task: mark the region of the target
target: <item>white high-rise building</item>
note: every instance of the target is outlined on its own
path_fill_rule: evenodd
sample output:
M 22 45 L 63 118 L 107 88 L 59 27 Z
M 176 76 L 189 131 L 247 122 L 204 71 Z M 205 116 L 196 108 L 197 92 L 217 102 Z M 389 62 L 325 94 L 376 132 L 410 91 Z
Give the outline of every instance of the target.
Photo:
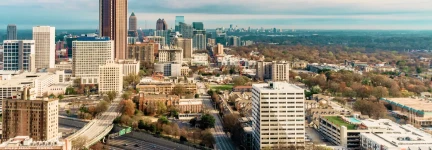
M 99 68 L 99 92 L 104 92 L 115 91 L 119 93 L 122 91 L 123 87 L 123 65 L 115 63 L 112 59 L 108 61 L 107 60 L 105 65 L 100 65 Z
M 45 26 L 36 26 L 38 27 L 33 27 L 33 39 L 35 42 L 35 67 L 38 68 L 54 68 L 55 62 L 55 27 Z
M 5 40 L 3 45 L 4 49 L 3 54 L 4 70 L 18 70 L 31 71 L 35 71 L 35 41 L 31 40 Z
M 72 68 L 73 72 L 73 76 L 81 79 L 81 84 L 98 84 L 99 74 L 99 65 L 105 65 L 107 60 L 114 60 L 114 42 L 107 37 L 79 37 L 76 42 L 74 40 L 72 45 L 73 51 L 73 63 Z
M 254 119 L 252 124 L 253 132 L 254 132 L 253 137 L 254 149 L 257 150 L 268 148 L 286 149 L 292 146 L 303 147 L 305 143 L 305 113 L 304 104 L 305 98 L 303 89 L 295 85 L 284 82 L 271 82 L 267 84 L 253 84 L 252 94 L 253 92 L 252 101 L 253 106 L 252 111 L 252 115 Z

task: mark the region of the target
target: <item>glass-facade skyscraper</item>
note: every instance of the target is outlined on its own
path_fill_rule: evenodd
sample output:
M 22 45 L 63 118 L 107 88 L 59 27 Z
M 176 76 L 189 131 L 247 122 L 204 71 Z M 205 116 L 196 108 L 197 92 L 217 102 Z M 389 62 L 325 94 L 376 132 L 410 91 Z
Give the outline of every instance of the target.
M 180 22 L 185 23 L 185 21 L 184 16 L 176 16 L 175 23 L 175 31 L 179 31 L 179 28 Z

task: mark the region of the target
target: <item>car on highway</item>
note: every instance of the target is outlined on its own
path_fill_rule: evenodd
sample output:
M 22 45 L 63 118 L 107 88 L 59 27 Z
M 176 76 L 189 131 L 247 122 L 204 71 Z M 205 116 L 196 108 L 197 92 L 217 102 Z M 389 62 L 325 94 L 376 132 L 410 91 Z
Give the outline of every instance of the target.
M 136 147 L 141 147 L 137 144 L 133 145 Z
M 125 143 L 124 145 L 123 143 L 123 146 L 127 146 L 129 145 Z

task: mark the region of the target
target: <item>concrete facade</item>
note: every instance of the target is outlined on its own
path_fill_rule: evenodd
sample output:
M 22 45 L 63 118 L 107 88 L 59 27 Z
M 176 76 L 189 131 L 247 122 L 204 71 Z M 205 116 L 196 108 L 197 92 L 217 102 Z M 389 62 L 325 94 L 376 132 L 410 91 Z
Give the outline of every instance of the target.
M 35 67 L 38 68 L 54 68 L 55 62 L 55 29 L 54 27 L 46 26 L 36 26 L 38 27 L 33 27 L 33 39 L 35 42 Z

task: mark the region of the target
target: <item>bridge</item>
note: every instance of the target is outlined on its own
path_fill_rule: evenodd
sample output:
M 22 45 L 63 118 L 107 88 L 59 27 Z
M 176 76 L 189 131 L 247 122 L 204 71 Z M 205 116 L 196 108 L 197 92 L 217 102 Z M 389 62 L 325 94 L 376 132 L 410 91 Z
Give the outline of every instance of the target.
M 120 110 L 119 103 L 121 99 L 118 95 L 113 101 L 107 111 L 104 112 L 88 123 L 82 128 L 78 131 L 66 138 L 67 143 L 71 143 L 76 139 L 79 138 L 85 138 L 87 139 L 85 144 L 83 146 L 87 148 L 101 140 L 110 132 L 113 127 L 113 123 L 114 119 L 121 115 Z M 68 148 L 73 146 L 70 144 Z

